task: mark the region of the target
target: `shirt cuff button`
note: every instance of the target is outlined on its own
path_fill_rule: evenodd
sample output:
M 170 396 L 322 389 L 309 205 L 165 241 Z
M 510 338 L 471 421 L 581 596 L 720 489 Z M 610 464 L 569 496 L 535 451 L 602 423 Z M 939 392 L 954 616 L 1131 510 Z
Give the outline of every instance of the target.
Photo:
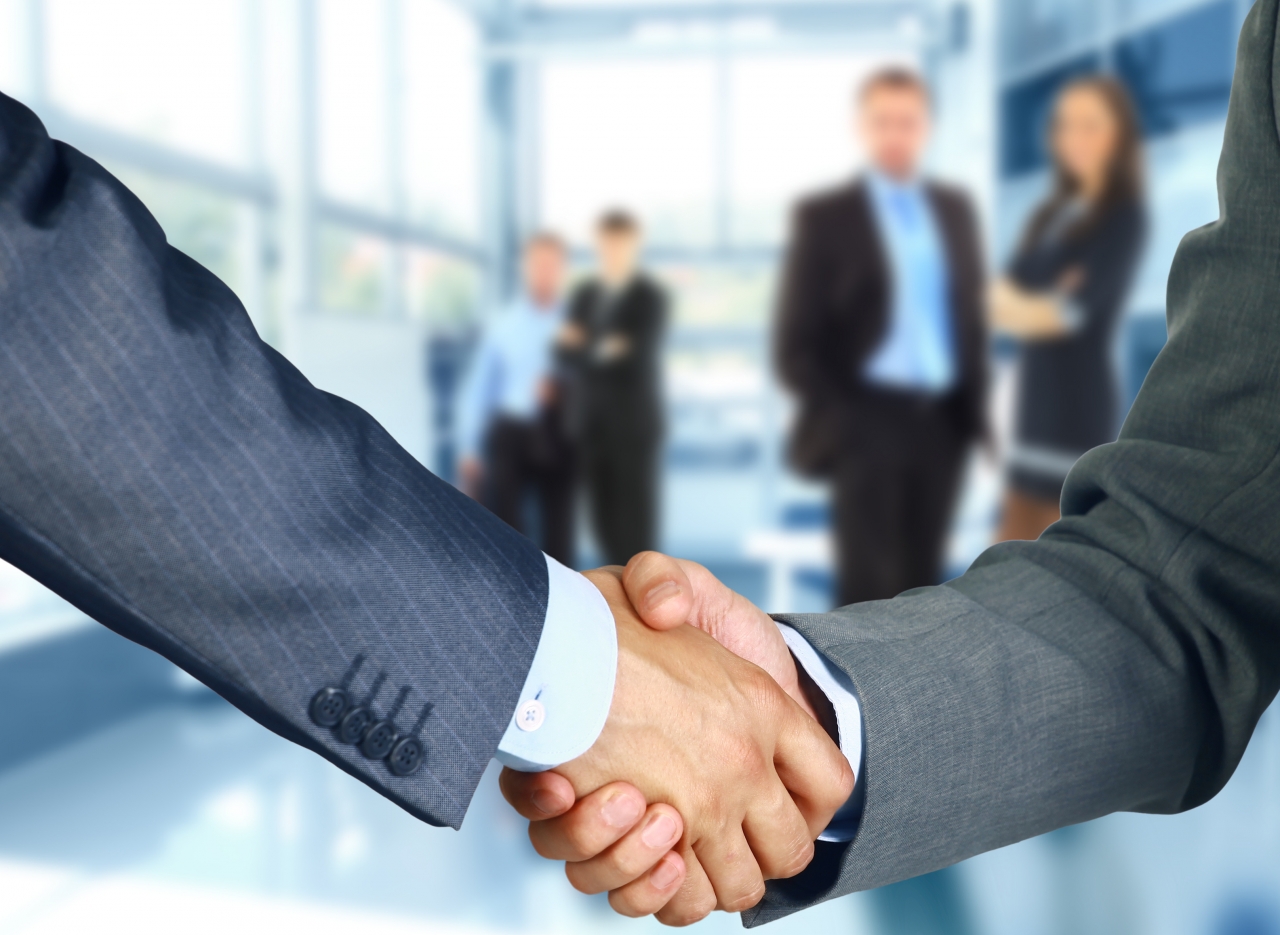
M 542 703 L 536 699 L 532 699 L 523 703 L 519 708 L 516 714 L 516 726 L 521 730 L 527 732 L 537 731 L 543 725 L 546 715 L 545 709 Z

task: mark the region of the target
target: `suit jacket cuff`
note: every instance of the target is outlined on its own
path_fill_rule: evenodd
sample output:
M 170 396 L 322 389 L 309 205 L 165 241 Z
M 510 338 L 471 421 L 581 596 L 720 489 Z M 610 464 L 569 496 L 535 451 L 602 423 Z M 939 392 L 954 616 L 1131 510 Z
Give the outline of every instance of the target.
M 517 704 L 495 756 L 504 765 L 527 773 L 551 769 L 582 755 L 594 744 L 604 726 L 611 706 L 617 665 L 617 635 L 613 615 L 600 591 L 585 577 L 545 555 L 549 579 L 547 613 L 538 647 Z

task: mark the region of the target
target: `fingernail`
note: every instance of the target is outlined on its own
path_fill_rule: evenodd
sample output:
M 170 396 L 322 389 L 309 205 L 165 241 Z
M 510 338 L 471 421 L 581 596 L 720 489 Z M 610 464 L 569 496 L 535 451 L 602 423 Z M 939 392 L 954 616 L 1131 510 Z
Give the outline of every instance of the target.
M 646 594 L 644 603 L 646 611 L 652 612 L 679 594 L 681 590 L 675 581 L 667 580 L 651 588 Z
M 664 890 L 673 884 L 680 874 L 679 863 L 667 856 L 655 866 L 650 875 L 650 883 L 656 890 Z
M 642 831 L 641 838 L 644 844 L 649 847 L 654 848 L 669 846 L 677 836 L 677 826 L 673 818 L 668 813 L 660 813 L 652 819 Z
M 564 802 L 561 796 L 548 790 L 538 790 L 531 794 L 532 805 L 544 814 L 556 814 L 563 810 Z
M 617 828 L 630 827 L 639 818 L 644 806 L 632 796 L 623 794 L 618 794 L 609 799 L 601 808 L 601 817 L 607 825 Z

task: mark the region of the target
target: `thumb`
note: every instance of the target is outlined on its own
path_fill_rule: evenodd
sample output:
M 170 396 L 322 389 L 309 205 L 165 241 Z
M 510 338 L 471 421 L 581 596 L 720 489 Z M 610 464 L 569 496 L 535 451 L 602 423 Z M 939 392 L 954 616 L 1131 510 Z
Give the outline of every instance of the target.
M 692 585 L 680 563 L 675 559 L 660 553 L 651 551 L 635 554 L 622 573 L 622 583 L 626 594 L 642 621 L 651 628 L 657 630 L 670 630 L 690 622 L 695 603 Z

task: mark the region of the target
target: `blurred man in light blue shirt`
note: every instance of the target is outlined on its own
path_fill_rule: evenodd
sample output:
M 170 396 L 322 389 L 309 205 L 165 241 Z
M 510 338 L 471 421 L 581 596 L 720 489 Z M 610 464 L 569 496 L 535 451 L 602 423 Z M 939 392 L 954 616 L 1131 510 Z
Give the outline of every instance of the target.
M 556 372 L 556 345 L 564 324 L 562 297 L 566 268 L 565 244 L 555 235 L 545 231 L 530 238 L 524 247 L 521 294 L 487 324 L 461 394 L 459 418 L 460 476 L 464 490 L 517 530 L 535 537 L 545 552 L 566 565 L 573 565 L 573 514 L 576 452 L 566 427 L 563 387 Z M 529 528 L 524 509 L 531 493 L 538 506 L 537 529 Z

